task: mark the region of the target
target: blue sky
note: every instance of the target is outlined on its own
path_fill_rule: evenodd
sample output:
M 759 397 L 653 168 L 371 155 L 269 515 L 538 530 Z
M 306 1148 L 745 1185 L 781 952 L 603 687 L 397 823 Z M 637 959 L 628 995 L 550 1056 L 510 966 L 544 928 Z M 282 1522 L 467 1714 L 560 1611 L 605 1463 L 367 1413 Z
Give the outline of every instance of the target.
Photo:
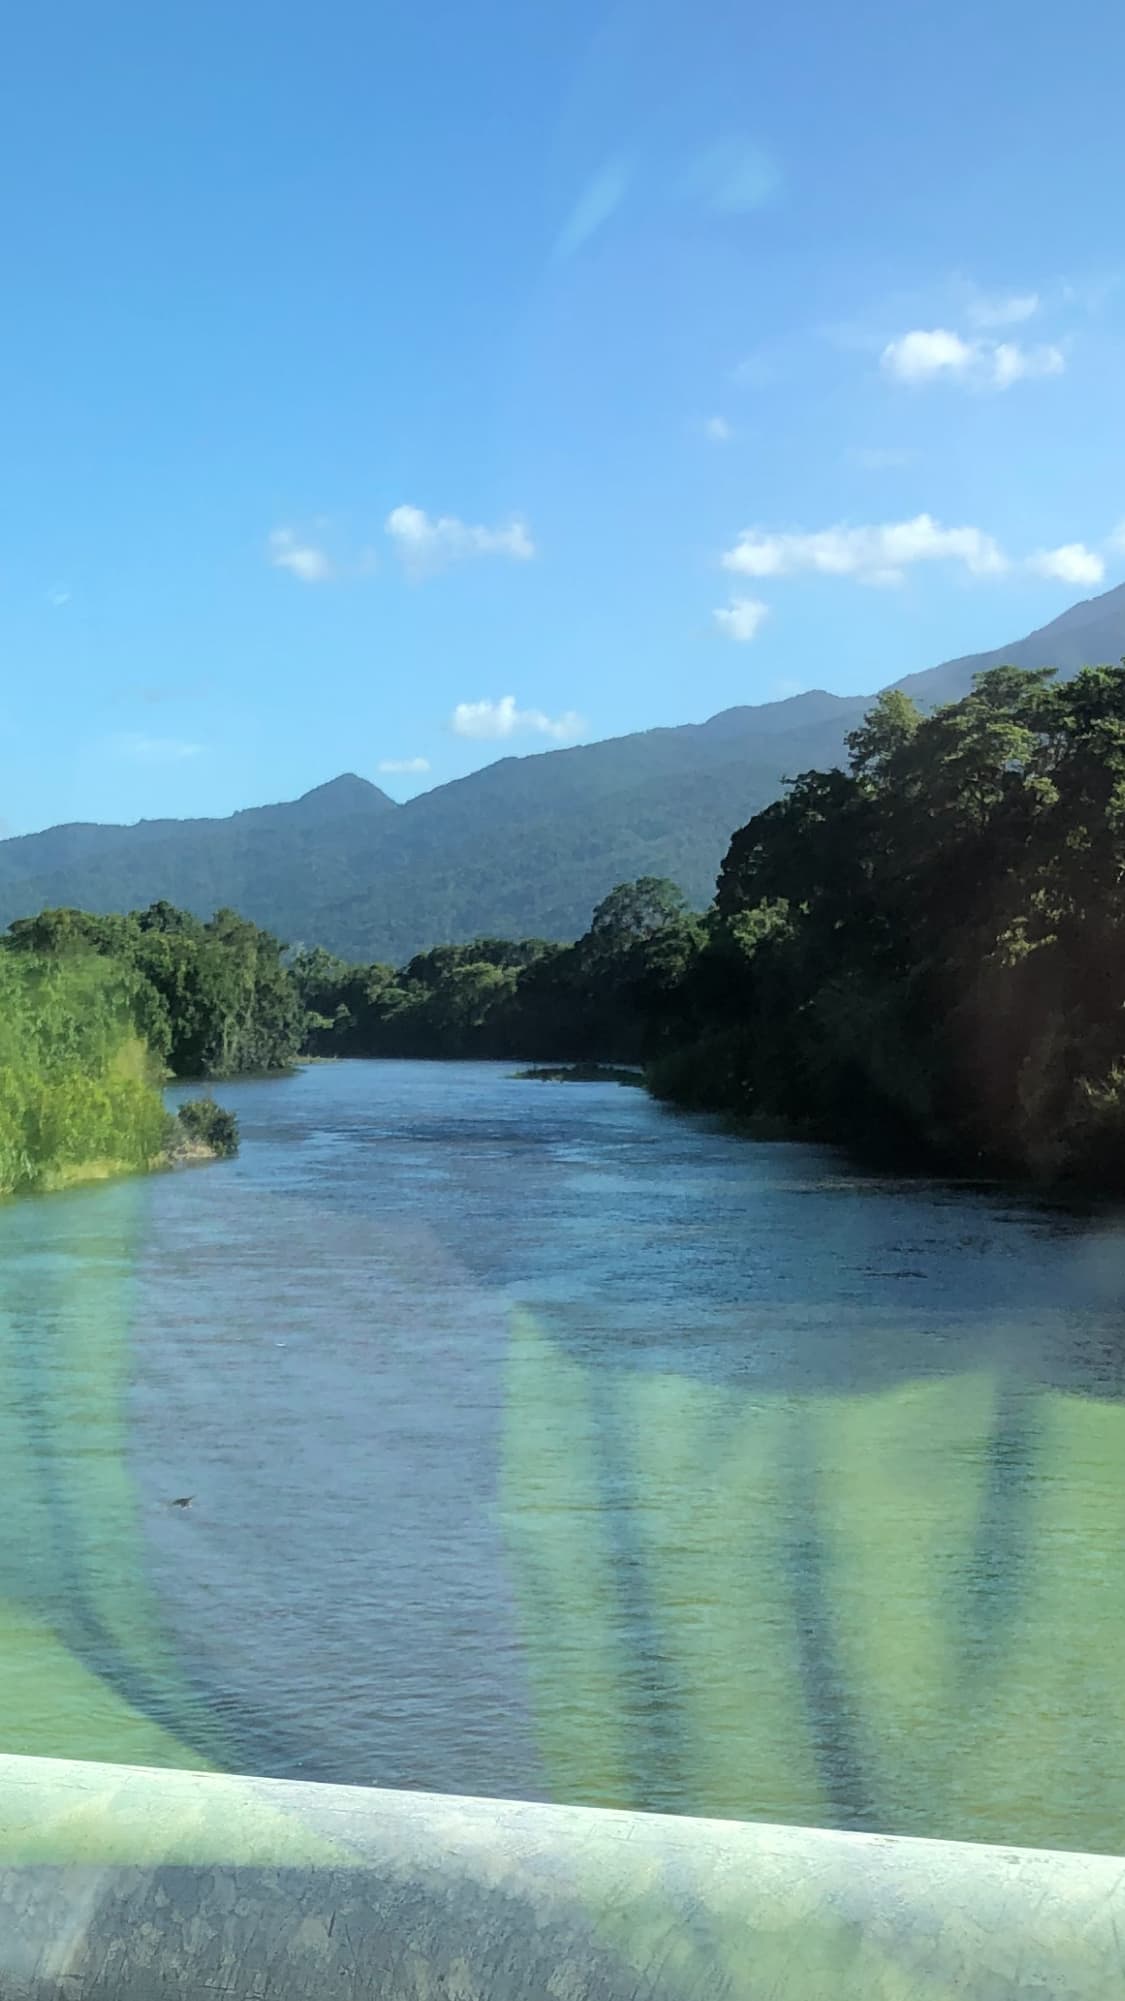
M 211 813 L 294 794 L 350 768 L 404 796 L 506 754 L 690 719 L 808 686 L 863 691 L 943 658 L 1011 639 L 1125 575 L 1121 420 L 1125 325 L 1119 148 L 1125 12 L 948 0 L 940 9 L 830 0 L 778 9 L 684 0 L 529 5 L 504 0 L 145 3 L 59 1 L 9 17 L 0 92 L 4 520 L 0 532 L 0 816 L 10 832 L 68 819 Z

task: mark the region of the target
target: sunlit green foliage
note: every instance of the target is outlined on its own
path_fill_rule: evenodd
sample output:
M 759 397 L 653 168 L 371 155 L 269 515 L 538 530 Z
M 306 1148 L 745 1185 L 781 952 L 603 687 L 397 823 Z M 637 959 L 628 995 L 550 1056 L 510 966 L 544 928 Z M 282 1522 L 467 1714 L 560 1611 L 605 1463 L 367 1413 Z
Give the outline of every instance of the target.
M 231 1115 L 207 1101 L 206 1113 L 170 1126 L 158 1087 L 165 1076 L 220 1076 L 285 1067 L 297 1053 L 304 1023 L 302 1006 L 276 940 L 226 910 L 205 924 L 165 903 L 128 917 L 99 917 L 72 910 L 50 910 L 14 924 L 0 947 L 0 1193 L 34 1190 L 90 1175 L 146 1167 L 192 1138 L 218 1153 L 234 1151 L 238 1141 Z
M 299 1050 L 304 1027 L 303 1011 L 293 983 L 282 962 L 282 948 L 272 936 L 226 909 L 205 923 L 164 902 L 128 916 L 98 916 L 67 909 L 46 911 L 10 926 L 8 949 L 61 960 L 92 954 L 103 957 L 133 976 L 132 1001 L 137 1030 L 156 1057 L 177 1077 L 223 1076 L 285 1068 Z
M 24 1192 L 63 1183 L 84 1173 L 146 1167 L 161 1152 L 166 1116 L 149 1057 L 135 1027 L 136 978 L 128 969 L 87 954 L 52 960 L 0 951 L 0 1193 Z

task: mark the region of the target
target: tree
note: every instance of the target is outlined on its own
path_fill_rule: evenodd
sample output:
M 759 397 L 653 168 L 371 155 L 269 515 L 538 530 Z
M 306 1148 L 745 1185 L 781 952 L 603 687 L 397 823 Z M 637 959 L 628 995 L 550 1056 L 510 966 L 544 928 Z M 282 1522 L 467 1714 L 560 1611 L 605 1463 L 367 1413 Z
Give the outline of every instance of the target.
M 587 936 L 593 950 L 614 952 L 634 943 L 652 938 L 667 926 L 680 922 L 688 915 L 688 906 L 682 892 L 670 880 L 650 876 L 617 885 L 596 907 Z
M 849 740 L 851 770 L 807 773 L 734 835 L 723 867 L 708 941 L 690 973 L 697 1058 L 679 1054 L 671 1086 L 678 1094 L 801 1115 L 833 1133 L 906 1136 L 965 1160 L 1038 1173 L 1105 1172 L 1116 1136 L 1125 1173 L 1125 668 L 1090 667 L 1063 684 L 1050 672 L 1005 666 L 978 677 L 970 696 L 922 717 L 899 691 L 883 697 Z
M 901 690 L 892 688 L 881 693 L 861 725 L 846 736 L 850 768 L 856 779 L 882 779 L 893 773 L 896 763 L 912 741 L 922 718 L 916 703 Z

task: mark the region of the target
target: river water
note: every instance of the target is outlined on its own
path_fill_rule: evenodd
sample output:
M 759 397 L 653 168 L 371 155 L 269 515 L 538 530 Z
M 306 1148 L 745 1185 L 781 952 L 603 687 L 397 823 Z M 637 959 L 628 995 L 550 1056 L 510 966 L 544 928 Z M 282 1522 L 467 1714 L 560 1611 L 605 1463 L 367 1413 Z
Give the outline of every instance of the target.
M 493 1064 L 342 1063 L 221 1089 L 243 1124 L 239 1159 L 166 1177 L 88 1188 L 0 1210 L 0 1503 L 0 1743 L 13 1750 L 249 1769 L 282 1775 L 1113 1850 L 1125 1847 L 1125 1405 L 1124 1240 L 1113 1217 L 1067 1214 L 1007 1191 L 866 1176 L 810 1145 L 754 1144 L 618 1086 L 536 1084 Z

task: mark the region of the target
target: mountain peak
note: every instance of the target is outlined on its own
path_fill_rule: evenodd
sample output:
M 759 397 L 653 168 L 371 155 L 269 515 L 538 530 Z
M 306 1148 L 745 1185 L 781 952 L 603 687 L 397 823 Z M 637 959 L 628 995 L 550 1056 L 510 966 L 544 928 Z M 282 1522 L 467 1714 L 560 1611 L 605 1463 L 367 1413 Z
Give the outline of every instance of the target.
M 372 782 L 352 772 L 346 772 L 307 791 L 294 803 L 302 807 L 313 807 L 333 813 L 369 809 L 373 807 L 393 806 L 395 802 Z
M 351 771 L 316 786 L 279 811 L 295 823 L 306 827 L 326 825 L 336 821 L 383 818 L 398 810 L 395 802 L 375 784 Z

